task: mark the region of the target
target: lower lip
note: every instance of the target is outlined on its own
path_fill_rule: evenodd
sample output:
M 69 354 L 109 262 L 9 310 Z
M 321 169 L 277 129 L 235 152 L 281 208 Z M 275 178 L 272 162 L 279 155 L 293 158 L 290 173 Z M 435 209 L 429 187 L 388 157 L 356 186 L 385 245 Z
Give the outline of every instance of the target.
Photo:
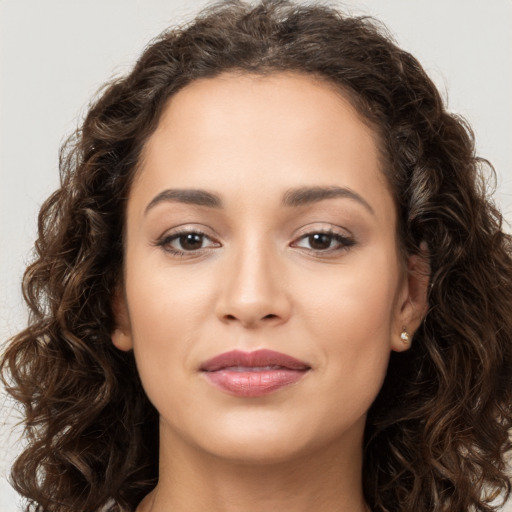
M 297 382 L 304 376 L 307 370 L 295 370 L 283 368 L 282 369 L 254 371 L 235 371 L 226 369 L 209 372 L 203 372 L 207 380 L 215 386 L 230 394 L 243 397 L 257 397 L 266 395 Z

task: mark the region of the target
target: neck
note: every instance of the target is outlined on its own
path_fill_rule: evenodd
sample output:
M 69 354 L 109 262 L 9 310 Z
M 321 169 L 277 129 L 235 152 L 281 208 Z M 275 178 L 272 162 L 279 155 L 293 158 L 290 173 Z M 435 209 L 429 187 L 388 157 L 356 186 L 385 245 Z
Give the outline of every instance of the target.
M 160 474 L 158 486 L 143 500 L 136 512 L 202 512 L 206 509 L 210 512 L 259 512 L 271 510 L 285 510 L 289 512 L 304 512 L 314 510 L 325 512 L 364 512 L 368 510 L 363 498 L 361 478 L 362 470 L 362 441 L 347 443 L 345 447 L 329 445 L 296 456 L 285 461 L 255 462 L 228 460 L 198 450 L 188 445 L 178 446 L 166 439 L 161 439 L 161 446 L 170 448 L 162 450 L 160 456 Z

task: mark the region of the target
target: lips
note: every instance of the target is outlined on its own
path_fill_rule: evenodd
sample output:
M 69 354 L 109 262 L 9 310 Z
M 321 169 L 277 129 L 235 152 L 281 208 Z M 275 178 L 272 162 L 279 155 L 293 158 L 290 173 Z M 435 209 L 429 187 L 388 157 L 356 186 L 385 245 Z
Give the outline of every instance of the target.
M 308 364 L 288 355 L 270 350 L 263 349 L 251 352 L 236 350 L 221 354 L 207 361 L 201 365 L 200 370 L 208 382 L 225 392 L 234 395 L 244 397 L 257 397 L 271 393 L 291 384 L 298 382 L 311 368 Z

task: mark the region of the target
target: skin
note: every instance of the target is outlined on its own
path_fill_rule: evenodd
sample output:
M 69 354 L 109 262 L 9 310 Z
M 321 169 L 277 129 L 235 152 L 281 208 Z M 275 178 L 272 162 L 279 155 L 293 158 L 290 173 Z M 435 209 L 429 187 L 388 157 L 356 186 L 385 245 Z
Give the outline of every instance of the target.
M 361 488 L 362 440 L 367 411 L 381 387 L 391 351 L 409 348 L 399 337 L 405 325 L 411 335 L 422 320 L 426 303 L 425 260 L 416 255 L 404 260 L 397 247 L 395 206 L 380 163 L 375 135 L 346 99 L 329 85 L 300 74 L 282 73 L 264 77 L 229 74 L 193 82 L 168 101 L 156 131 L 147 142 L 139 171 L 131 189 L 127 207 L 124 286 L 114 303 L 118 325 L 111 338 L 119 350 L 134 350 L 144 389 L 160 414 L 160 480 L 155 490 L 141 503 L 137 512 L 186 511 L 358 511 L 366 510 Z M 263 348 L 276 350 L 306 362 L 312 369 L 298 382 L 259 398 L 233 396 L 211 385 L 198 369 L 204 361 L 232 349 L 250 351 Z M 337 186 L 349 193 L 293 205 L 283 203 L 293 189 Z M 217 195 L 222 206 L 191 204 L 165 190 L 203 190 Z M 184 231 L 200 233 L 195 250 L 185 250 L 177 236 Z M 319 247 L 310 234 L 331 232 Z

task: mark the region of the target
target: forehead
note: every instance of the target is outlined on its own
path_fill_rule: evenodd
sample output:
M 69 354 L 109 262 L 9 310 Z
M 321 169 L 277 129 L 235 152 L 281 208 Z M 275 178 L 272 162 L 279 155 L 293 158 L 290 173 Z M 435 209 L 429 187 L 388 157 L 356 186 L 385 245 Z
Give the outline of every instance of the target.
M 142 184 L 148 193 L 157 194 L 163 188 L 204 188 L 224 192 L 251 187 L 255 190 L 266 189 L 270 192 L 294 186 L 339 185 L 366 190 L 372 189 L 378 194 L 389 187 L 382 171 L 376 135 L 338 88 L 312 76 L 295 73 L 282 73 L 267 75 L 254 75 L 226 73 L 214 78 L 196 80 L 170 98 L 163 111 L 156 130 L 146 143 L 139 172 L 134 184 L 135 190 Z

